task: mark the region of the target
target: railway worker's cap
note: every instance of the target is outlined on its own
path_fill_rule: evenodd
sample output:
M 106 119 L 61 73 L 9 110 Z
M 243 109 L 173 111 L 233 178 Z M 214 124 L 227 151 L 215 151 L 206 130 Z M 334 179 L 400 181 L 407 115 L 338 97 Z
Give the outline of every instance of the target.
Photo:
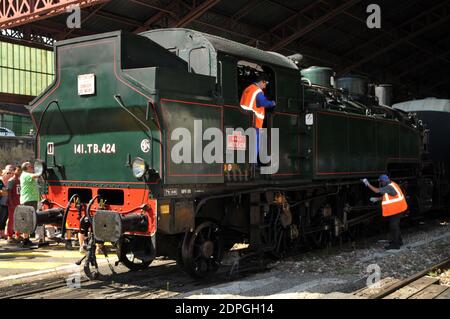
M 379 178 L 379 182 L 389 183 L 390 182 L 390 178 L 386 175 L 381 175 Z
M 257 77 L 256 79 L 256 83 L 261 82 L 266 82 L 266 84 L 269 84 L 269 80 L 268 76 L 264 73 L 260 73 Z

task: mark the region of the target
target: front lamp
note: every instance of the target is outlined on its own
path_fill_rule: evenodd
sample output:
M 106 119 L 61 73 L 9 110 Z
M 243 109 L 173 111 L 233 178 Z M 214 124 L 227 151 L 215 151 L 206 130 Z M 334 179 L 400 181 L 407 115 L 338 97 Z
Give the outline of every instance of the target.
M 44 161 L 40 160 L 36 160 L 34 163 L 34 174 L 41 176 L 45 173 L 46 169 L 46 165 Z
M 148 167 L 145 161 L 141 158 L 137 158 L 132 161 L 132 171 L 134 176 L 139 179 L 143 177 L 147 171 Z

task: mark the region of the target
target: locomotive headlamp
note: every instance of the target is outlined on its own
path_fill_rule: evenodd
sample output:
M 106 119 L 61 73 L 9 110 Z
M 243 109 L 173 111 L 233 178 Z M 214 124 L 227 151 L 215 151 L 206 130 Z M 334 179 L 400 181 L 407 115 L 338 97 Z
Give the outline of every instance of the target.
M 132 163 L 132 167 L 133 175 L 137 178 L 142 178 L 145 174 L 148 168 L 148 167 L 145 161 L 141 158 L 135 158 Z
M 40 160 L 36 160 L 34 163 L 34 174 L 41 176 L 43 175 L 46 170 L 46 165 L 44 161 Z

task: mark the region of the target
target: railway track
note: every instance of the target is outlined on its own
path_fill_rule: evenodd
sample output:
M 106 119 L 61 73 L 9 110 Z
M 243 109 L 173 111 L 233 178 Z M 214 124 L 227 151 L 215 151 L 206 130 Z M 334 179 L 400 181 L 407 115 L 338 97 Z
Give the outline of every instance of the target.
M 12 299 L 29 298 L 33 299 L 46 298 L 62 298 L 75 299 L 100 298 L 104 299 L 111 298 L 170 298 L 194 290 L 206 288 L 244 278 L 250 275 L 270 270 L 267 261 L 257 256 L 245 255 L 238 258 L 236 254 L 232 261 L 238 261 L 234 263 L 229 261 L 220 268 L 218 273 L 212 279 L 205 281 L 196 280 L 182 272 L 175 262 L 166 260 L 155 260 L 151 267 L 145 270 L 137 272 L 120 271 L 116 274 L 112 274 L 109 268 L 105 263 L 99 271 L 103 274 L 99 280 L 91 281 L 85 278 L 80 279 L 81 288 L 69 288 L 66 282 L 66 278 L 61 277 L 32 282 L 26 285 L 18 285 L 0 289 L 0 299 Z M 417 286 L 413 288 L 409 287 L 422 277 L 427 277 L 421 281 L 423 288 L 436 289 L 436 295 L 440 290 L 440 295 L 448 295 L 448 290 L 443 294 L 445 287 L 436 288 L 437 279 L 426 276 L 437 269 L 448 268 L 449 260 L 439 265 L 431 267 L 420 273 L 400 282 L 397 281 L 384 286 L 381 291 L 367 293 L 362 297 L 377 298 L 406 298 L 405 290 L 410 289 L 414 293 L 419 292 Z M 397 296 L 395 291 L 401 291 L 404 295 Z M 366 288 L 359 291 L 368 290 Z
M 81 278 L 78 288 L 67 284 L 66 278 L 60 278 L 33 283 L 32 287 L 21 286 L 0 290 L 0 299 L 89 299 L 148 298 L 168 298 L 197 289 L 204 288 L 244 278 L 255 273 L 269 270 L 268 264 L 256 258 L 246 258 L 239 261 L 239 267 L 235 264 L 222 267 L 213 278 L 201 281 L 193 279 L 181 271 L 174 261 L 167 261 L 140 272 L 126 272 L 117 274 L 101 275 L 98 280 L 90 280 L 86 278 Z
M 403 280 L 392 283 L 381 289 L 382 290 L 373 295 L 369 296 L 370 299 L 450 299 L 450 286 L 444 285 L 440 283 L 439 274 L 450 270 L 450 258 L 438 264 L 430 267 Z

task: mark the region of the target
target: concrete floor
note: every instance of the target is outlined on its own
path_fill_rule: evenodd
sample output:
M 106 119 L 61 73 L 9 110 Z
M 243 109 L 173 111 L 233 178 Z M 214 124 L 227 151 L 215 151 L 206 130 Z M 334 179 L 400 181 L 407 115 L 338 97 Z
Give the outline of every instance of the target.
M 156 260 L 148 270 L 143 272 L 138 279 L 132 277 L 136 274 L 130 274 L 130 278 L 121 281 L 114 277 L 113 284 L 107 282 L 100 288 L 94 285 L 91 293 L 88 286 L 86 291 L 68 291 L 67 298 L 76 299 L 79 293 L 85 299 L 87 292 L 92 294 L 92 298 L 125 298 L 129 295 L 139 294 L 138 298 L 187 298 L 191 299 L 280 298 L 306 299 L 315 298 L 360 298 L 352 293 L 366 286 L 369 274 L 368 266 L 379 265 L 382 280 L 389 279 L 400 280 L 441 261 L 450 255 L 450 225 L 431 220 L 427 225 L 413 227 L 404 230 L 405 247 L 395 252 L 387 252 L 383 249 L 384 245 L 381 241 L 386 235 L 382 234 L 353 243 L 348 243 L 340 247 L 313 251 L 286 259 L 275 263 L 271 271 L 258 273 L 230 282 L 200 285 L 178 269 L 172 268 L 167 270 L 156 268 L 160 261 Z M 31 274 L 38 273 L 37 277 L 67 274 L 81 273 L 82 269 L 74 264 L 81 256 L 77 250 L 67 251 L 63 244 L 38 249 L 24 250 L 15 245 L 7 245 L 5 241 L 0 241 L 0 291 L 2 286 L 7 289 L 17 280 L 29 286 L 36 280 Z M 106 260 L 99 257 L 103 274 L 110 274 Z M 129 272 L 124 267 L 120 266 L 115 269 L 120 274 Z M 116 259 L 112 253 L 108 259 L 112 265 Z M 51 292 L 53 297 L 60 297 L 59 292 Z
M 55 270 L 55 269 L 67 266 L 68 267 L 73 266 L 83 255 L 79 252 L 77 247 L 74 247 L 73 250 L 67 250 L 64 246 L 64 244 L 59 244 L 52 242 L 50 246 L 37 249 L 37 246 L 30 249 L 21 249 L 19 244 L 8 244 L 6 240 L 0 240 L 0 280 L 1 280 L 7 277 L 23 275 L 34 272 Z M 98 256 L 98 259 L 104 259 L 104 256 Z

